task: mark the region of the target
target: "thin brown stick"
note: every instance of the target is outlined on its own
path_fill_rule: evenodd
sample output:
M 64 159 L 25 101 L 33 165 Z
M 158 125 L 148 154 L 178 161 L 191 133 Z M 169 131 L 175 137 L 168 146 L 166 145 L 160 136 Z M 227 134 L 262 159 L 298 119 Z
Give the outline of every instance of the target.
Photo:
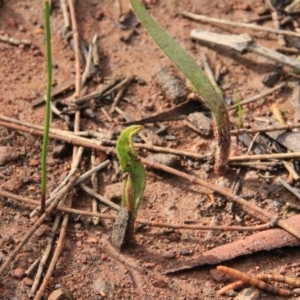
M 81 82 L 81 86 L 82 88 L 85 84 L 87 80 L 91 75 L 91 72 L 90 72 L 92 64 L 92 52 L 93 46 L 91 42 L 89 45 L 88 54 L 86 59 L 86 63 L 84 71 L 82 75 Z
M 240 288 L 245 286 L 246 284 L 246 283 L 240 280 L 239 279 L 238 281 L 231 283 L 225 286 L 218 291 L 218 295 L 225 295 L 228 291 L 232 290 L 236 290 Z
M 257 25 L 253 24 L 249 24 L 247 23 L 230 21 L 218 18 L 214 18 L 202 15 L 192 13 L 184 11 L 182 11 L 181 14 L 186 17 L 194 20 L 217 24 L 233 26 L 235 27 L 248 28 L 254 30 L 264 31 L 267 32 L 282 35 L 292 36 L 300 38 L 300 33 L 295 32 L 287 30 L 283 30 L 275 29 L 270 27 Z
M 110 93 L 111 89 L 121 80 L 118 78 L 114 79 L 112 79 L 109 83 L 102 87 L 100 89 L 93 92 L 84 96 L 82 96 L 76 99 L 72 100 L 72 103 L 76 105 L 79 105 L 85 102 L 95 98 L 98 98 L 104 95 L 104 93 L 108 92 L 109 91 Z
M 92 189 L 96 192 L 98 192 L 98 180 L 97 173 L 93 173 L 91 177 Z M 91 154 L 91 164 L 92 168 L 95 168 L 97 166 L 96 161 L 96 154 L 94 149 L 92 149 Z M 97 212 L 98 210 L 98 204 L 96 199 L 94 197 L 92 200 L 92 210 L 93 212 Z M 98 225 L 100 221 L 100 218 L 98 217 L 93 217 L 93 219 L 92 220 L 94 225 Z
M 110 112 L 111 113 L 112 113 L 125 93 L 129 85 L 130 85 L 134 78 L 134 75 L 131 75 L 127 77 L 119 84 L 123 84 L 122 85 L 115 98 L 111 107 Z
M 298 279 L 291 277 L 279 275 L 267 274 L 260 274 L 256 276 L 258 280 L 259 279 L 265 281 L 275 281 L 288 284 L 289 285 L 295 287 L 300 287 L 300 279 Z
M 50 129 L 49 138 L 64 141 L 74 145 L 100 150 L 104 152 L 108 152 L 113 151 L 103 145 L 111 146 L 115 146 L 117 142 L 107 140 L 99 141 L 83 138 L 74 133 L 67 131 L 56 129 Z M 0 115 L 0 125 L 9 128 L 20 131 L 27 132 L 33 135 L 42 136 L 43 134 L 43 126 L 36 125 L 29 123 L 10 118 Z M 135 147 L 143 149 L 146 149 L 150 151 L 166 153 L 190 157 L 195 159 L 204 160 L 208 160 L 208 155 L 203 155 L 198 153 L 181 150 L 148 145 L 138 143 L 134 143 Z M 79 131 L 78 134 L 82 134 Z
M 172 154 L 189 157 L 196 159 L 203 160 L 207 160 L 209 157 L 209 155 L 205 155 L 193 152 L 189 152 L 189 151 L 175 149 L 164 147 L 155 146 L 151 145 L 138 143 L 134 143 L 134 145 L 136 148 L 149 150 L 150 151 L 163 153 Z M 104 145 L 111 146 L 115 146 L 117 142 L 113 141 L 103 140 L 102 143 Z
M 69 16 L 67 8 L 66 0 L 60 0 L 60 4 L 63 16 L 64 22 L 64 33 L 66 33 L 70 28 L 70 24 L 71 26 Z
M 250 227 L 232 226 L 226 226 L 228 225 L 220 226 L 194 225 L 180 224 L 170 224 L 166 223 L 154 222 L 148 220 L 142 219 L 136 219 L 135 222 L 147 226 L 151 227 L 166 228 L 180 229 L 197 230 L 206 230 L 229 231 L 261 231 L 269 229 L 273 227 L 273 224 L 269 223 L 254 226 Z M 101 213 L 87 211 L 65 207 L 61 207 L 59 206 L 55 208 L 56 211 L 68 213 L 73 213 L 79 215 L 83 215 L 105 219 L 109 219 L 114 220 L 116 217 L 116 215 L 105 214 Z M 4 191 L 0 189 L 0 195 L 14 200 L 32 205 L 38 204 L 40 202 L 30 199 L 17 195 Z
M 231 135 L 235 135 L 243 133 L 248 133 L 267 132 L 284 130 L 289 130 L 300 127 L 300 123 L 295 123 L 297 124 L 293 124 L 281 126 L 272 126 L 260 128 L 254 128 L 248 129 L 242 128 L 238 130 L 231 130 L 230 133 Z
M 285 230 L 299 239 L 300 239 L 300 234 L 299 230 L 288 225 L 284 220 L 280 220 L 279 217 L 268 212 L 236 195 L 234 195 L 231 191 L 217 186 L 209 183 L 201 179 L 194 176 L 189 175 L 183 172 L 173 169 L 173 168 L 156 163 L 152 163 L 145 159 L 141 159 L 142 162 L 150 167 L 157 169 L 162 170 L 168 173 L 170 173 L 182 178 L 189 180 L 190 182 L 200 184 L 200 185 L 218 193 L 247 208 L 258 213 L 259 215 L 263 216 L 271 221 L 271 223 L 275 223 Z
M 243 281 L 243 282 L 259 288 L 263 290 L 267 291 L 271 293 L 286 297 L 288 296 L 292 296 L 293 292 L 286 289 L 280 288 L 276 288 L 260 280 L 253 276 L 246 274 L 234 269 L 223 266 L 218 266 L 217 269 L 223 273 L 228 275 L 236 279 Z
M 0 41 L 11 44 L 11 45 L 15 45 L 17 46 L 21 44 L 23 44 L 29 46 L 33 43 L 30 40 L 26 39 L 18 39 L 11 37 L 6 36 L 4 35 L 0 35 Z
M 100 60 L 98 50 L 97 44 L 97 40 L 98 36 L 97 33 L 95 33 L 92 39 L 92 61 L 95 66 L 99 66 L 100 64 Z
M 80 184 L 80 187 L 87 193 L 96 199 L 110 207 L 118 211 L 120 210 L 120 206 L 109 200 L 97 193 L 92 189 L 88 187 L 84 184 Z
M 205 72 L 211 83 L 215 89 L 217 93 L 220 93 L 220 90 L 215 78 L 213 72 L 211 68 L 207 57 L 205 53 L 201 53 L 203 54 L 201 56 L 204 69 Z
M 34 233 L 40 226 L 46 218 L 55 208 L 57 204 L 73 187 L 78 177 L 76 176 L 75 175 L 60 193 L 57 197 L 56 199 L 49 207 L 45 212 L 33 225 L 31 229 L 25 236 L 21 242 L 18 245 L 11 253 L 8 258 L 3 264 L 0 269 L 0 277 L 1 277 L 7 268 L 16 256 Z
M 231 156 L 229 159 L 229 161 L 244 161 L 263 160 L 272 160 L 285 159 L 283 160 L 290 159 L 300 159 L 300 152 L 294 152 L 292 153 L 277 153 L 267 154 L 251 155 Z
M 75 92 L 74 97 L 76 98 L 80 96 L 81 83 L 80 72 L 81 65 L 80 64 L 80 57 L 79 38 L 77 26 L 76 17 L 74 6 L 72 0 L 68 0 L 68 4 L 70 13 L 72 28 L 74 44 L 75 62 L 76 75 L 75 82 Z
M 294 188 L 289 184 L 281 178 L 279 176 L 278 179 L 279 183 L 283 186 L 293 194 L 299 199 L 300 199 L 300 193 Z
M 37 258 L 30 266 L 25 272 L 25 274 L 29 277 L 33 271 L 38 265 L 40 261 L 40 258 Z
M 228 110 L 232 110 L 236 109 L 240 106 L 243 106 L 250 103 L 254 102 L 267 96 L 279 90 L 280 90 L 286 86 L 286 82 L 282 82 L 276 86 L 261 93 L 247 99 L 241 101 L 237 104 L 231 105 L 228 109 Z

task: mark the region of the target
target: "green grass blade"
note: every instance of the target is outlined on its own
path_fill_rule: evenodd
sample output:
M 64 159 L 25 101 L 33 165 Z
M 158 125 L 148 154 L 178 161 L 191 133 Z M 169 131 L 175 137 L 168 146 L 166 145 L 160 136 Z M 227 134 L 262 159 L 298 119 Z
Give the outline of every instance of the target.
M 43 213 L 45 209 L 45 203 L 47 188 L 47 150 L 49 137 L 50 119 L 50 105 L 51 97 L 52 75 L 52 65 L 51 42 L 50 18 L 50 5 L 49 1 L 45 0 L 44 3 L 45 26 L 46 36 L 46 41 L 47 73 L 47 81 L 46 100 L 46 104 L 45 121 L 42 152 L 41 165 L 42 170 L 41 189 L 41 213 Z
M 222 173 L 224 170 L 228 159 L 230 147 L 229 116 L 225 105 L 220 96 L 215 90 L 212 84 L 193 59 L 164 29 L 159 26 L 146 10 L 139 0 L 129 0 L 135 12 L 141 23 L 155 42 L 177 67 L 181 70 L 191 83 L 201 95 L 211 110 L 216 122 L 216 134 L 218 141 L 218 147 L 216 155 L 215 169 L 217 173 Z

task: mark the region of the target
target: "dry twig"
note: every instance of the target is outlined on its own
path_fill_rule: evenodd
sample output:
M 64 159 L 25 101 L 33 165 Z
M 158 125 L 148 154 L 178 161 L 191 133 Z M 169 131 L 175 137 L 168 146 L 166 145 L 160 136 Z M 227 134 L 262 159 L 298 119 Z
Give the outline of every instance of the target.
M 218 18 L 214 18 L 202 15 L 192 13 L 184 11 L 180 13 L 184 16 L 194 20 L 217 24 L 233 26 L 235 27 L 248 28 L 254 30 L 256 30 L 268 32 L 282 35 L 300 37 L 300 33 L 295 32 L 287 30 L 280 30 L 265 26 L 260 26 L 258 25 L 239 22 L 230 21 Z
M 234 269 L 223 266 L 218 266 L 217 269 L 223 273 L 228 275 L 236 279 L 243 281 L 243 282 L 259 288 L 266 291 L 270 292 L 274 294 L 277 294 L 281 296 L 292 296 L 293 292 L 286 289 L 280 288 L 276 288 L 264 282 L 264 281 L 260 280 L 253 276 L 246 274 Z
M 14 45 L 15 45 L 19 46 L 17 45 L 23 44 L 29 46 L 33 43 L 30 40 L 26 39 L 18 39 L 11 37 L 6 36 L 4 35 L 0 35 L 0 41 Z
M 143 225 L 151 227 L 166 228 L 180 229 L 197 230 L 205 230 L 228 231 L 261 231 L 269 229 L 273 227 L 273 224 L 269 223 L 258 225 L 246 227 L 238 226 L 229 226 L 225 225 L 221 226 L 200 225 L 174 224 L 155 222 L 143 219 L 136 219 L 135 222 Z M 62 207 L 58 206 L 54 209 L 57 211 L 67 213 L 73 213 L 79 215 L 83 215 L 105 219 L 115 220 L 116 215 L 112 215 L 75 209 L 68 207 Z M 17 201 L 32 205 L 36 205 L 40 202 L 30 199 L 17 195 L 4 191 L 0 189 L 0 195 Z

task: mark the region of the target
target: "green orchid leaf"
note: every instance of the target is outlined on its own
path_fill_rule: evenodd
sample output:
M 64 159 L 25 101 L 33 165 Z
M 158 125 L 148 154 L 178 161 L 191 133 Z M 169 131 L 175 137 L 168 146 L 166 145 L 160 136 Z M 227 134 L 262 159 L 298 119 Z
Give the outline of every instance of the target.
M 139 132 L 143 127 L 139 125 L 134 125 L 125 129 L 121 134 L 118 140 L 116 148 L 118 157 L 122 171 L 124 172 L 123 181 L 122 206 L 128 208 L 128 210 L 137 210 L 144 193 L 146 178 L 146 172 L 144 166 L 141 162 L 135 150 L 133 143 L 133 136 Z
M 139 0 L 130 0 L 130 1 L 135 13 L 143 26 L 155 42 L 171 60 L 182 72 L 204 99 L 211 110 L 216 122 L 216 128 L 215 132 L 218 143 L 215 160 L 215 171 L 220 174 L 224 171 L 228 160 L 230 148 L 230 126 L 228 113 L 225 104 L 208 79 L 190 55 L 151 17 Z

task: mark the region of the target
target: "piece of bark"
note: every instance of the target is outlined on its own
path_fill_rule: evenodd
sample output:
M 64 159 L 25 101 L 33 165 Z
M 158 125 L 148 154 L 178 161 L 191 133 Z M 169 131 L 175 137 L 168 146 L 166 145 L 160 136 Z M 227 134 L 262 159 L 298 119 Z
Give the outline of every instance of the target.
M 20 155 L 24 154 L 25 150 L 23 149 L 17 149 L 13 147 L 5 146 L 0 146 L 0 165 L 3 165 L 8 162 L 18 159 Z
M 256 233 L 241 240 L 223 245 L 210 250 L 203 253 L 198 257 L 181 262 L 177 262 L 175 266 L 164 271 L 163 274 L 170 274 L 181 271 L 189 270 L 201 266 L 209 264 L 209 265 L 213 265 L 244 255 L 248 255 L 259 251 L 266 250 L 267 251 L 288 246 L 296 246 L 300 245 L 300 241 L 298 239 L 282 229 L 276 228 Z M 299 227 L 300 218 L 300 214 L 284 220 L 292 227 Z

